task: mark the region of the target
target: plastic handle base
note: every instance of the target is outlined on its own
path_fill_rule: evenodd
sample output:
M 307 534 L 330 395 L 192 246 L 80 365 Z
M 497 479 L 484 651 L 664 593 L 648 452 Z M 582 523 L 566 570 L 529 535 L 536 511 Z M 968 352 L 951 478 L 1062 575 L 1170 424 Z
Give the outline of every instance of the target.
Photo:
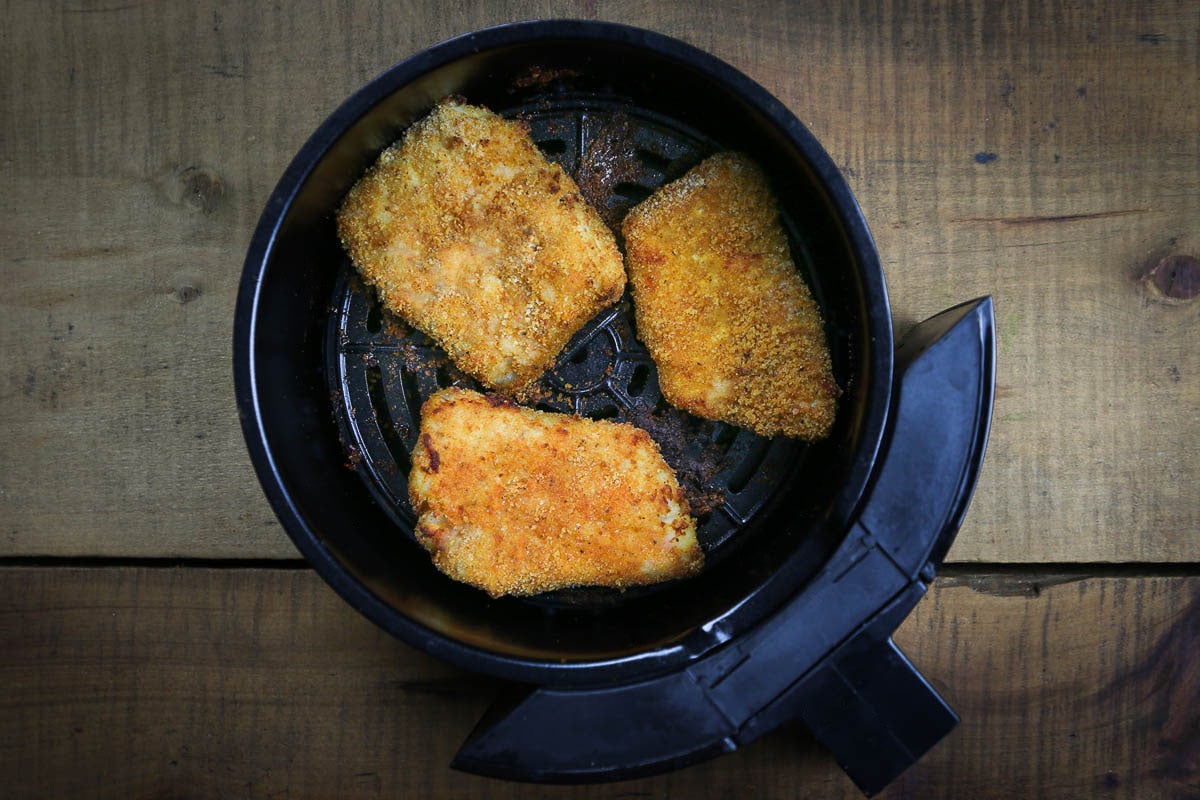
M 960 719 L 880 628 L 887 626 L 873 626 L 874 630 L 865 631 L 843 646 L 824 664 L 802 680 L 797 715 L 855 783 L 867 796 L 877 793 L 917 761 L 956 726 Z

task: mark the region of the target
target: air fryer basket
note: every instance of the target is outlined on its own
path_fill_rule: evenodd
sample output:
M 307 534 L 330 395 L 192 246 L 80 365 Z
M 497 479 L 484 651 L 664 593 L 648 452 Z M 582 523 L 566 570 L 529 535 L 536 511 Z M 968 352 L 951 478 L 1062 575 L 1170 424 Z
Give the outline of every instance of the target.
M 951 730 L 959 718 L 892 642 L 891 634 L 926 591 L 966 512 L 986 446 L 995 387 L 995 325 L 990 297 L 963 303 L 918 324 L 894 350 L 881 266 L 861 214 L 835 165 L 791 113 L 754 82 L 703 52 L 657 34 L 605 23 L 556 21 L 514 24 L 466 35 L 421 52 L 375 79 L 336 111 L 303 146 L 269 200 L 249 248 L 235 316 L 234 361 L 238 405 L 251 457 L 270 503 L 302 553 L 342 596 L 383 628 L 438 657 L 520 683 L 483 718 L 453 761 L 462 770 L 523 780 L 571 782 L 620 779 L 670 769 L 741 746 L 788 720 L 801 719 L 865 792 L 879 791 Z M 427 338 L 386 314 L 352 270 L 335 234 L 335 212 L 346 192 L 379 153 L 440 100 L 452 94 L 526 121 L 544 153 L 563 164 L 612 226 L 630 206 L 717 149 L 740 149 L 763 165 L 775 190 L 795 261 L 822 308 L 841 397 L 834 433 L 818 444 L 766 440 L 724 424 L 697 420 L 662 403 L 653 362 L 637 339 L 628 295 L 596 317 L 577 335 L 542 382 L 537 404 L 550 410 L 626 420 L 647 428 L 681 476 L 698 517 L 707 566 L 698 577 L 624 592 L 583 588 L 528 598 L 494 598 L 442 576 L 413 537 L 405 482 L 422 400 L 443 385 L 472 385 Z
M 842 540 L 869 479 L 888 413 L 892 364 L 890 317 L 880 265 L 859 211 L 835 167 L 808 132 L 767 92 L 725 65 L 678 42 L 624 27 L 563 23 L 495 29 L 435 47 L 383 74 L 336 111 L 301 150 L 272 197 L 251 248 L 239 303 L 235 359 L 244 425 L 268 495 L 297 545 L 335 588 L 378 624 L 429 651 L 465 666 L 521 680 L 574 684 L 654 673 L 697 658 L 760 619 L 817 572 Z M 628 296 L 588 323 L 543 380 L 539 407 L 631 421 L 649 429 L 679 473 L 698 512 L 708 566 L 697 578 L 631 591 L 574 590 L 526 599 L 489 597 L 438 574 L 414 539 L 405 481 L 421 401 L 442 385 L 472 385 L 427 338 L 386 314 L 354 274 L 336 237 L 333 214 L 346 191 L 383 149 L 449 94 L 529 122 L 535 141 L 571 173 L 605 218 L 616 227 L 626 209 L 712 152 L 728 148 L 746 152 L 765 167 L 778 198 L 795 260 L 823 310 L 841 396 L 834 434 L 816 445 L 762 438 L 731 426 L 697 420 L 662 403 L 653 364 L 636 337 Z

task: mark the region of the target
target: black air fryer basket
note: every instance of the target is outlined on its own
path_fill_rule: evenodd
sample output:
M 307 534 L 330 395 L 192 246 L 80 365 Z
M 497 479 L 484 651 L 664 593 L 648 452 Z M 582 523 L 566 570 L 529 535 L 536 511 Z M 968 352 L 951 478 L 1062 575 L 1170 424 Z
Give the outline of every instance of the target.
M 305 144 L 271 196 L 249 249 L 236 312 L 234 351 L 238 403 L 250 452 L 268 498 L 299 549 L 342 596 L 376 623 L 407 642 L 461 666 L 520 682 L 482 721 L 453 762 L 460 769 L 520 780 L 573 782 L 615 779 L 661 771 L 734 749 L 789 719 L 802 719 L 865 792 L 879 790 L 948 732 L 958 719 L 891 642 L 891 634 L 926 590 L 965 513 L 985 447 L 994 390 L 993 317 L 989 298 L 959 305 L 919 325 L 894 349 L 889 306 L 879 259 L 859 209 L 833 162 L 790 111 L 744 75 L 692 46 L 649 32 L 600 22 L 552 21 L 509 25 L 469 34 L 421 52 L 378 77 L 338 109 Z M 587 324 L 541 382 L 539 408 L 626 421 L 647 428 L 679 475 L 697 518 L 706 569 L 696 578 L 624 591 L 579 588 L 528 598 L 494 598 L 442 576 L 415 540 L 406 479 L 422 401 L 444 385 L 474 386 L 429 339 L 388 315 L 356 276 L 335 234 L 334 213 L 349 188 L 382 150 L 450 94 L 527 122 L 538 146 L 576 178 L 586 196 L 615 229 L 626 210 L 715 151 L 733 149 L 750 154 L 768 172 L 797 265 L 821 306 L 842 396 L 833 435 L 818 444 L 763 438 L 733 426 L 696 419 L 664 403 L 653 363 L 636 337 L 628 295 Z

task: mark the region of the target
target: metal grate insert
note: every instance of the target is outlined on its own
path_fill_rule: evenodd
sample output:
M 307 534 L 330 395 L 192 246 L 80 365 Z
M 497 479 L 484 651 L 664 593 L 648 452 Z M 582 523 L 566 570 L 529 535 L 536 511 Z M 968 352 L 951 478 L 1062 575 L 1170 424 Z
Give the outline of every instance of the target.
M 659 390 L 655 365 L 636 334 L 629 292 L 619 302 L 598 314 L 575 336 L 539 384 L 537 409 L 633 423 L 649 431 L 678 475 L 698 520 L 698 537 L 710 563 L 753 521 L 757 512 L 793 472 L 805 454 L 805 444 L 784 438 L 769 440 L 728 424 L 699 419 L 668 405 Z M 437 344 L 386 312 L 346 259 L 342 263 L 332 299 L 328 347 L 335 412 L 351 464 L 400 528 L 410 535 L 416 519 L 407 497 L 408 454 L 416 443 L 421 403 L 438 390 L 451 385 L 483 390 L 478 383 L 457 369 Z M 615 231 L 628 209 L 720 147 L 698 132 L 650 112 L 633 108 L 625 100 L 556 95 L 503 112 L 528 121 L 532 136 L 549 159 L 559 162 L 576 180 L 586 197 Z M 588 592 L 557 593 L 577 604 Z

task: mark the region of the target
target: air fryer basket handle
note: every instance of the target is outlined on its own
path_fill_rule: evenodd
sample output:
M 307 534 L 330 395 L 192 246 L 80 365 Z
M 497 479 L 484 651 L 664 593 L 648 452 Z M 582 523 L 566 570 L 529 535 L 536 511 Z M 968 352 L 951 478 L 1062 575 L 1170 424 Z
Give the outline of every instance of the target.
M 960 719 L 882 630 L 899 621 L 892 619 L 851 639 L 824 663 L 809 673 L 800 683 L 791 702 L 798 716 L 856 784 L 868 796 L 880 791 L 956 727 Z
M 907 580 L 909 589 L 801 680 L 791 706 L 857 784 L 868 794 L 878 791 L 914 763 L 957 724 L 958 718 L 889 638 L 925 590 L 954 539 L 971 498 L 988 437 L 994 397 L 994 318 L 990 297 L 959 305 L 919 324 L 898 347 L 895 411 L 886 454 L 858 523 L 866 548 L 880 551 Z

